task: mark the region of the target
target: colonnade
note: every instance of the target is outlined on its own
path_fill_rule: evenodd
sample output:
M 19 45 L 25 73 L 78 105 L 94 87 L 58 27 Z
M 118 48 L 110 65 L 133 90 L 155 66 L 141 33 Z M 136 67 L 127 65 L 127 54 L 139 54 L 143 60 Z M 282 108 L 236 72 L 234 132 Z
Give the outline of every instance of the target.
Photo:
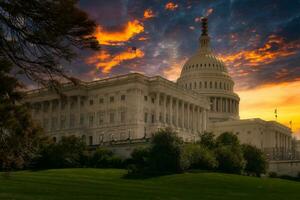
M 195 104 L 179 98 L 163 93 L 156 93 L 155 110 L 155 122 L 158 124 L 168 124 L 169 126 L 184 129 L 191 131 L 203 131 L 207 129 L 207 110 L 199 105 Z
M 239 102 L 236 100 L 230 98 L 220 97 L 210 97 L 211 105 L 211 111 L 216 112 L 236 113 L 239 113 Z

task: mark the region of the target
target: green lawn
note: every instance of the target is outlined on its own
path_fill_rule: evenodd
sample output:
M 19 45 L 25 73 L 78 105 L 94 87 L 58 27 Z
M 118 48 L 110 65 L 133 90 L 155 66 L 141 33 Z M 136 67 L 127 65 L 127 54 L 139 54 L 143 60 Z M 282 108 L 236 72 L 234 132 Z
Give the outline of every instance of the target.
M 49 170 L 34 172 L 25 171 L 13 173 L 11 177 L 7 179 L 0 177 L 0 199 L 5 200 L 9 199 L 20 200 L 66 200 L 85 199 L 90 200 L 97 199 L 101 200 L 120 199 L 140 200 L 149 199 L 159 199 L 163 200 L 170 199 L 226 199 L 235 200 L 233 199 L 244 200 L 249 199 L 256 200 L 261 199 L 265 200 L 276 199 L 286 199 L 290 200 L 295 199 L 300 200 L 300 182 L 295 182 L 277 179 L 247 177 L 243 176 L 214 173 L 188 173 L 176 175 L 171 175 L 145 179 L 136 180 L 123 178 L 124 174 L 126 174 L 126 170 L 108 169 L 62 169 L 58 170 Z

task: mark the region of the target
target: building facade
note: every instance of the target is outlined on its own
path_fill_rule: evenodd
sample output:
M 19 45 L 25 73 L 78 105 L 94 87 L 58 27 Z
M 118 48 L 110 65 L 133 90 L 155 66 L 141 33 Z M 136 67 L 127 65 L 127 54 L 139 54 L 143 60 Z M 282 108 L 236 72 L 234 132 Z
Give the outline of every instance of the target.
M 124 75 L 92 82 L 88 83 L 82 83 L 77 86 L 69 84 L 65 84 L 62 91 L 66 97 L 62 98 L 54 92 L 47 90 L 35 90 L 28 93 L 33 110 L 33 115 L 36 120 L 40 122 L 49 135 L 55 140 L 59 140 L 63 136 L 75 135 L 83 138 L 90 145 L 100 145 L 105 143 L 112 142 L 143 139 L 148 138 L 160 128 L 169 127 L 173 128 L 186 142 L 195 141 L 199 134 L 207 129 L 207 113 L 209 109 L 209 101 L 204 97 L 197 93 L 190 90 L 181 88 L 175 83 L 158 76 L 154 77 L 149 77 L 135 73 Z
M 176 83 L 159 76 L 150 77 L 136 73 L 118 76 L 91 82 L 82 82 L 75 86 L 69 83 L 62 86 L 63 99 L 53 91 L 46 89 L 28 91 L 27 100 L 32 106 L 33 117 L 42 124 L 48 135 L 56 141 L 65 136 L 74 135 L 82 138 L 89 145 L 130 145 L 135 142 L 146 142 L 159 128 L 171 127 L 185 142 L 195 142 L 204 131 L 209 131 L 217 135 L 226 132 L 231 132 L 237 135 L 241 142 L 254 145 L 263 150 L 270 160 L 291 159 L 292 155 L 292 136 L 291 131 L 288 127 L 273 121 L 266 121 L 259 119 L 239 119 L 239 97 L 234 91 L 234 82 L 230 76 L 224 63 L 215 56 L 210 46 L 210 40 L 207 29 L 207 20 L 205 17 L 202 21 L 202 34 L 199 41 L 201 47 L 184 65 L 180 76 Z

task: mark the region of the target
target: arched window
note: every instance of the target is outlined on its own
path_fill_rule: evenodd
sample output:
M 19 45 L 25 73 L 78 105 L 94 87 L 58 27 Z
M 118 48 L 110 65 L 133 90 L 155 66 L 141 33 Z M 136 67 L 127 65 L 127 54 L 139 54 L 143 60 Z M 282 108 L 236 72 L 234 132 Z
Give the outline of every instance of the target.
M 192 84 L 191 82 L 189 88 L 192 89 Z
M 212 90 L 212 82 L 210 82 L 210 87 Z
M 222 89 L 222 83 L 220 81 L 219 86 L 219 88 Z
M 207 88 L 207 82 L 205 80 L 205 82 L 204 85 L 205 83 L 204 88 Z
M 217 89 L 217 82 L 215 82 L 215 89 Z
M 198 83 L 194 82 L 194 89 L 196 89 L 197 84 Z
M 199 88 L 202 88 L 202 82 L 199 82 Z

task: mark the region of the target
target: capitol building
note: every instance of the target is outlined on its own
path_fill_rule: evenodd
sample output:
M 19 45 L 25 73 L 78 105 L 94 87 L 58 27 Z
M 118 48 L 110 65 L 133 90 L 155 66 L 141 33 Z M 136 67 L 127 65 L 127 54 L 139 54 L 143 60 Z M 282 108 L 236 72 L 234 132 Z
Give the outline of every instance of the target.
M 82 138 L 90 146 L 104 146 L 111 147 L 129 154 L 133 146 L 146 143 L 158 129 L 170 127 L 186 142 L 195 142 L 203 132 L 208 131 L 218 135 L 224 132 L 231 132 L 237 135 L 241 142 L 253 145 L 263 150 L 269 159 L 273 160 L 280 159 L 290 159 L 292 148 L 292 136 L 291 129 L 275 121 L 267 121 L 260 119 L 239 119 L 239 106 L 240 98 L 234 91 L 234 82 L 230 76 L 224 63 L 215 56 L 210 46 L 210 38 L 207 31 L 207 18 L 202 18 L 202 33 L 199 40 L 199 48 L 182 67 L 181 74 L 176 83 L 159 76 L 150 77 L 137 73 L 133 73 L 90 82 L 82 82 L 76 86 L 70 83 L 63 84 L 62 91 L 64 98 L 60 97 L 57 93 L 46 88 L 34 90 L 28 92 L 26 101 L 31 104 L 33 118 L 39 122 L 47 133 L 54 141 L 58 141 L 64 136 L 74 135 Z

